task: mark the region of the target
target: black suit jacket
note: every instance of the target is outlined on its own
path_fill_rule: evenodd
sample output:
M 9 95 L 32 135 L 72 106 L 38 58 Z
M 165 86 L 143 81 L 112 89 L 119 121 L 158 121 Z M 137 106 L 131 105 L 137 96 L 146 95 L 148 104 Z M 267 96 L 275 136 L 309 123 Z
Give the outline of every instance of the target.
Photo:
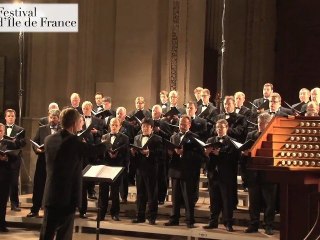
M 97 133 L 94 134 L 90 132 L 85 137 L 85 141 L 88 143 L 93 144 L 97 144 L 101 142 L 101 138 L 103 134 L 103 130 L 105 129 L 105 122 L 97 117 L 91 116 L 91 124 L 92 128 L 93 128 L 97 129 Z M 86 125 L 84 123 L 83 128 L 84 131 L 86 129 Z
M 234 112 L 229 114 L 229 118 L 227 120 L 226 117 L 227 116 L 225 113 L 221 114 L 218 115 L 215 122 L 216 122 L 220 119 L 226 119 L 228 123 L 228 128 L 227 135 L 235 139 L 240 142 L 244 143 L 247 133 L 247 122 L 244 116 L 240 114 Z M 213 130 L 213 135 L 216 135 L 215 126 L 215 124 L 214 123 Z
M 129 141 L 132 145 L 133 143 L 135 134 L 135 130 L 134 128 L 128 121 L 124 120 L 121 125 L 120 132 L 124 134 L 129 137 Z
M 193 139 L 193 137 L 199 138 L 199 136 L 195 134 L 190 131 L 188 131 L 182 140 L 183 150 L 183 154 L 181 157 L 174 152 L 173 153 L 169 166 L 169 176 L 173 178 L 184 179 L 190 178 L 195 180 L 200 173 L 201 164 L 204 158 L 203 150 Z M 174 133 L 171 138 L 170 141 L 176 145 L 179 145 L 181 137 L 179 133 Z
M 48 121 L 48 117 L 47 116 L 45 117 L 40 118 L 38 124 L 39 122 L 39 126 L 43 126 L 48 124 L 49 122 Z
M 116 149 L 120 147 L 116 157 L 115 158 L 111 158 L 107 150 L 106 154 L 105 152 L 105 157 L 103 161 L 103 164 L 110 166 L 117 166 L 128 167 L 130 157 L 129 146 L 129 137 L 124 134 L 119 132 L 116 136 L 115 140 L 114 141 L 112 145 L 111 142 L 111 138 L 110 133 L 108 133 L 102 136 L 102 141 L 106 141 L 107 147 L 109 149 Z
M 254 105 L 258 107 L 261 106 L 264 102 L 264 98 L 257 98 L 259 99 L 255 99 L 253 102 Z M 253 105 L 251 109 L 251 110 L 253 114 L 257 114 L 257 110 Z M 269 109 L 263 109 L 266 111 Z M 268 101 L 269 103 L 269 100 L 265 100 Z
M 200 140 L 205 141 L 206 141 L 207 137 L 207 121 L 201 118 L 196 116 L 193 120 L 192 118 L 191 124 L 190 131 L 194 133 L 199 136 Z
M 197 116 L 205 119 L 213 120 L 219 113 L 218 114 L 218 109 L 210 102 L 209 101 L 208 107 L 202 112 L 201 113 L 202 107 L 202 105 L 198 106 L 197 111 Z
M 221 147 L 218 155 L 210 154 L 208 159 L 207 164 L 208 177 L 226 183 L 234 183 L 234 181 L 237 176 L 237 169 L 238 165 L 239 153 L 231 142 L 229 137 L 227 135 L 220 141 L 217 136 L 208 139 L 207 143 L 214 143 L 219 141 L 222 143 L 222 147 Z
M 10 136 L 8 137 L 16 137 L 15 144 L 16 144 L 17 148 L 23 148 L 26 144 L 25 137 L 25 133 L 24 128 L 21 127 L 15 124 L 14 123 Z M 19 153 L 19 154 L 14 157 L 12 157 L 12 161 L 10 163 L 11 168 L 13 169 L 18 168 L 20 167 L 20 163 L 22 156 L 22 149 Z M 20 132 L 23 131 L 22 133 L 18 135 L 18 137 L 15 136 Z M 7 130 L 7 126 L 5 130 L 5 131 Z
M 148 157 L 144 155 L 139 151 L 138 150 L 136 157 L 133 159 L 136 161 L 136 165 L 138 170 L 141 175 L 155 176 L 156 178 L 157 174 L 157 169 L 158 163 L 162 161 L 163 152 L 161 151 L 163 150 L 162 145 L 162 140 L 160 136 L 153 134 L 152 134 L 149 139 L 147 143 L 147 146 L 149 150 L 149 155 Z M 142 146 L 142 134 L 140 134 L 134 137 L 134 145 L 143 147 Z
M 4 161 L 0 160 L 0 180 L 1 184 L 8 184 L 8 175 L 10 172 L 11 167 L 11 163 L 16 161 L 16 157 L 15 156 L 11 154 L 7 154 L 8 158 L 8 161 Z M 2 138 L 4 139 L 0 140 L 0 150 L 4 151 L 7 150 L 11 150 L 18 149 L 18 148 L 15 142 L 11 140 L 6 139 Z
M 33 139 L 33 141 L 40 145 L 44 144 L 44 141 L 47 136 L 51 135 L 51 130 L 49 125 L 44 125 L 39 127 L 35 136 Z M 36 148 L 37 147 L 33 146 L 32 147 L 36 155 L 37 154 L 38 156 L 38 161 L 45 161 L 45 155 L 44 153 L 45 152 L 41 153 L 36 152 Z M 59 130 L 61 129 L 59 125 L 57 126 L 57 130 Z
M 95 146 L 82 142 L 80 138 L 63 129 L 57 133 L 49 136 L 45 138 L 45 152 L 47 167 L 47 176 L 45 188 L 44 201 L 45 206 L 67 209 L 71 211 L 74 211 L 76 207 L 81 207 L 82 183 L 82 161 L 84 157 L 95 157 L 96 154 L 103 154 L 106 150 L 106 145 L 104 144 L 95 145 Z
M 251 110 L 243 105 L 239 110 L 238 114 L 240 114 L 246 117 L 246 119 L 250 120 L 251 118 L 252 113 Z

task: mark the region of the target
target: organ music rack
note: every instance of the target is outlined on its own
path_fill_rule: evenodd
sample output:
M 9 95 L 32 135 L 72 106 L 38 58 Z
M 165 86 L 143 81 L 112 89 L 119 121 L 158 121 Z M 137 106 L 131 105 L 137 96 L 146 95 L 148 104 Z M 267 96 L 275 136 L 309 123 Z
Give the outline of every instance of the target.
M 252 147 L 249 152 L 251 159 L 249 166 L 250 169 L 261 171 L 265 171 L 267 177 L 270 181 L 279 183 L 280 189 L 280 217 L 281 221 L 280 228 L 280 240 L 299 240 L 303 239 L 307 240 L 320 239 L 320 117 L 294 117 L 290 118 L 274 117 Z

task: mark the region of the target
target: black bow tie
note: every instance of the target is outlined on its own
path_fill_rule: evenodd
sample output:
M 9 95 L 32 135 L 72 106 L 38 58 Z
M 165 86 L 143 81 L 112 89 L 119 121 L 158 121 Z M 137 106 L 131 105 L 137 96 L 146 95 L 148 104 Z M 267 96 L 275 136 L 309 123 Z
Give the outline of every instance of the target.
M 57 129 L 57 126 L 50 126 L 50 129 Z
M 13 128 L 13 126 L 5 126 L 8 128 Z
M 218 141 L 220 140 L 224 140 L 224 137 L 217 137 Z
M 85 116 L 85 118 L 91 118 L 91 116 Z
M 208 107 L 208 105 L 204 105 L 203 103 L 202 107 Z
M 270 114 L 276 114 L 276 112 L 270 112 Z
M 110 134 L 110 137 L 117 137 L 117 134 Z
M 179 135 L 180 137 L 185 135 L 185 133 L 179 132 Z
M 236 107 L 235 109 L 239 109 L 240 111 L 240 107 Z
M 149 139 L 150 135 L 142 135 L 142 137 L 148 137 Z

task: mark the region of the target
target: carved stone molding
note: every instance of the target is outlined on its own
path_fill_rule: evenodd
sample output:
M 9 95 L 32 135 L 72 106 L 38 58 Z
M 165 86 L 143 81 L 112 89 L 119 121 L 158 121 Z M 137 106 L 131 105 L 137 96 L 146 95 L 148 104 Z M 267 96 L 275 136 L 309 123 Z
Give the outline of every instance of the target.
M 176 90 L 177 86 L 178 76 L 178 58 L 179 32 L 180 9 L 180 2 L 179 0 L 175 0 L 174 2 L 173 0 L 172 23 L 171 42 L 170 63 L 170 90 Z

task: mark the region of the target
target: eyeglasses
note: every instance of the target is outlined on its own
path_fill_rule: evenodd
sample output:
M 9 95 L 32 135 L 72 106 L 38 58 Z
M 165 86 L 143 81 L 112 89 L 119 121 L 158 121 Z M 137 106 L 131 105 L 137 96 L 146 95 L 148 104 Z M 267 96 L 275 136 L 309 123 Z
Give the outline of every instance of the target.
M 273 100 L 269 102 L 273 103 L 277 103 L 281 101 L 277 101 Z

